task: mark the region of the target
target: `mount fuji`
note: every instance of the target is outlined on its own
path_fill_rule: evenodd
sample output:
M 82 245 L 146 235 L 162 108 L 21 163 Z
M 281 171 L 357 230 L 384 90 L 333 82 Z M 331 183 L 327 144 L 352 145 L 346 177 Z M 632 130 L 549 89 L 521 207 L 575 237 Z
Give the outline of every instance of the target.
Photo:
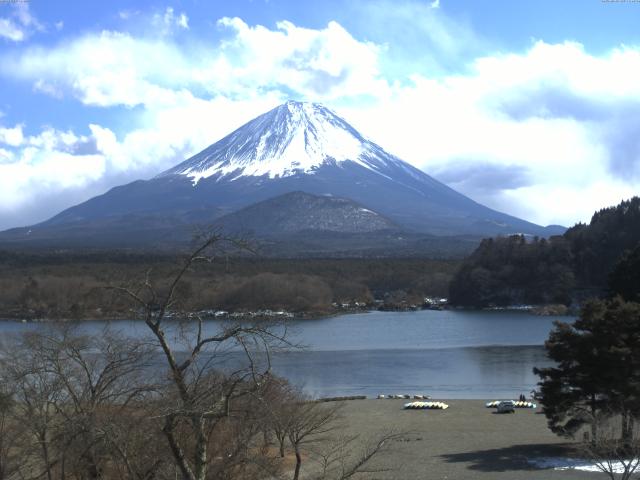
M 147 246 L 179 244 L 192 234 L 195 225 L 242 225 L 249 231 L 253 223 L 260 224 L 260 235 L 269 237 L 312 230 L 346 233 L 385 231 L 404 232 L 411 235 L 448 236 L 488 236 L 517 233 L 545 236 L 563 233 L 563 227 L 543 227 L 488 208 L 455 191 L 365 138 L 343 119 L 321 104 L 289 101 L 254 119 L 194 156 L 149 180 L 140 180 L 114 188 L 103 194 L 66 210 L 44 222 L 33 226 L 9 230 L 0 234 L 0 242 L 24 242 L 41 245 L 126 246 Z M 284 223 L 265 224 L 264 218 L 280 218 L 287 215 L 286 229 L 280 228 Z M 324 218 L 323 222 L 300 221 L 298 231 L 294 219 L 308 218 Z M 365 213 L 354 220 L 354 212 Z M 320 201 L 317 196 L 335 202 Z M 259 208 L 249 208 L 261 202 Z

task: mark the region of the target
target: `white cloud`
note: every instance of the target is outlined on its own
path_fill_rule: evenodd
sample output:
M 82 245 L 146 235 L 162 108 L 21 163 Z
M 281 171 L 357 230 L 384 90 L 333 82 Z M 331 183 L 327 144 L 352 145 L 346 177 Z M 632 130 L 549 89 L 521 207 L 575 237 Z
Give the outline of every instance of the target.
M 274 31 L 259 25 L 252 27 L 239 18 L 222 18 L 217 24 L 233 33 L 231 39 L 223 43 L 220 55 L 210 67 L 201 71 L 204 78 L 213 82 L 212 88 L 233 92 L 258 88 L 269 89 L 288 89 L 303 97 L 327 100 L 338 97 L 365 95 L 384 95 L 388 85 L 379 76 L 379 57 L 382 47 L 370 42 L 357 40 L 337 22 L 330 22 L 325 28 L 317 30 L 299 27 L 288 21 L 278 22 Z
M 440 6 L 440 0 L 432 0 L 430 4 L 430 8 L 435 9 L 439 8 Z
M 624 97 L 640 94 L 640 83 L 636 80 L 640 75 L 640 49 L 636 47 L 620 46 L 601 56 L 594 56 L 587 53 L 582 45 L 576 42 L 566 42 L 558 44 L 550 44 L 538 40 L 526 54 L 510 54 L 490 56 L 477 59 L 474 63 L 475 77 L 482 79 L 484 89 L 499 93 L 505 89 L 520 89 L 525 86 L 540 88 L 559 85 L 575 94 L 592 96 L 603 95 L 607 98 Z
M 35 31 L 45 31 L 44 26 L 30 13 L 28 2 L 15 2 L 13 6 L 11 17 L 0 17 L 0 36 L 14 42 L 20 42 L 26 40 L 29 35 Z
M 10 151 L 6 149 L 0 147 L 0 163 L 8 163 L 13 162 L 14 159 L 13 152 Z
M 600 56 L 589 55 L 580 44 L 573 43 L 551 44 L 536 42 L 527 52 L 516 54 L 487 56 L 477 59 L 466 74 L 431 78 L 415 74 L 411 84 L 395 88 L 393 96 L 364 108 L 354 107 L 341 109 L 355 124 L 383 146 L 482 203 L 542 224 L 553 223 L 571 224 L 579 220 L 588 221 L 593 211 L 637 193 L 640 185 L 640 144 L 635 133 L 640 117 L 640 84 L 629 79 L 640 78 L 640 48 L 622 47 Z M 484 184 L 463 177 L 465 172 L 483 180 Z M 472 172 L 473 165 L 488 166 L 489 170 Z M 504 178 L 508 172 L 518 176 L 517 183 Z
M 107 31 L 83 36 L 49 49 L 31 48 L 19 56 L 4 57 L 0 70 L 6 75 L 32 81 L 37 90 L 59 95 L 66 90 L 86 104 L 101 106 L 125 105 L 130 107 L 138 105 L 153 106 L 176 103 L 194 92 L 250 98 L 256 96 L 256 92 L 289 90 L 297 96 L 319 100 L 354 95 L 384 95 L 388 85 L 379 76 L 377 61 L 381 47 L 354 39 L 344 28 L 335 22 L 330 22 L 325 29 L 315 30 L 297 27 L 289 22 L 279 22 L 275 31 L 259 26 L 251 27 L 238 18 L 223 18 L 218 24 L 232 36 L 218 46 L 202 45 L 185 48 L 165 37 L 136 38 L 127 33 Z M 173 10 L 169 9 L 161 16 L 154 21 L 175 22 Z
M 176 25 L 184 29 L 189 29 L 189 23 L 188 25 L 189 20 L 186 14 L 182 13 L 177 17 L 176 21 Z
M 0 127 L 0 145 L 3 144 L 9 146 L 16 147 L 21 145 L 24 139 L 22 128 L 22 125 L 18 125 L 12 128 L 4 128 Z
M 22 25 L 26 27 L 31 27 L 37 30 L 43 31 L 45 28 L 37 18 L 31 14 L 28 2 L 16 2 L 14 14 Z
M 123 20 L 128 20 L 133 17 L 139 15 L 140 13 L 139 11 L 131 10 L 122 10 L 118 12 L 118 17 Z
M 19 42 L 25 39 L 25 34 L 21 28 L 17 25 L 10 19 L 6 18 L 0 18 L 0 37 L 6 38 L 15 42 Z
M 177 29 L 181 29 L 188 30 L 189 28 L 188 22 L 189 20 L 187 15 L 183 12 L 177 15 L 172 7 L 167 7 L 163 13 L 156 13 L 152 18 L 152 23 L 157 29 L 158 27 L 163 35 L 168 35 L 173 33 Z M 121 11 L 121 18 L 128 19 L 128 15 L 123 16 Z
M 217 23 L 225 39 L 218 44 L 190 43 L 188 49 L 167 34 L 138 36 L 128 33 L 107 31 L 86 34 L 49 48 L 29 48 L 22 55 L 1 58 L 0 72 L 33 82 L 34 90 L 58 98 L 74 97 L 85 105 L 140 107 L 135 126 L 119 137 L 107 127 L 90 123 L 86 136 L 49 129 L 25 139 L 21 126 L 0 129 L 0 177 L 6 182 L 1 200 L 15 208 L 30 201 L 29 191 L 45 189 L 59 195 L 70 189 L 105 187 L 118 181 L 150 176 L 196 152 L 288 97 L 326 102 L 377 143 L 484 204 L 536 222 L 572 224 L 576 220 L 588 220 L 593 211 L 638 192 L 640 181 L 640 146 L 636 130 L 640 117 L 640 48 L 623 46 L 601 55 L 592 55 L 576 42 L 550 44 L 538 40 L 525 52 L 482 55 L 465 66 L 464 73 L 432 75 L 418 72 L 398 83 L 384 69 L 389 47 L 358 39 L 335 21 L 320 29 L 303 28 L 284 20 L 272 28 L 252 26 L 238 18 L 223 18 Z M 172 29 L 188 29 L 188 18 L 169 8 L 156 15 L 153 21 Z M 452 31 L 447 24 L 429 35 L 443 52 L 458 52 Z M 65 166 L 61 178 L 51 177 L 54 160 Z M 410 10 L 394 13 L 407 20 L 412 16 Z
M 33 91 L 43 93 L 51 97 L 58 99 L 62 99 L 64 96 L 61 90 L 54 85 L 42 79 L 39 79 L 34 82 L 33 87 Z
M 13 161 L 0 163 L 0 212 L 5 214 L 19 208 L 29 201 L 31 196 L 46 192 L 59 192 L 71 188 L 83 187 L 100 179 L 105 173 L 106 159 L 94 151 L 82 152 L 82 146 L 91 140 L 87 137 L 79 137 L 71 132 L 64 132 L 48 129 L 35 136 L 23 137 L 20 125 L 10 129 L 0 129 L 0 135 L 4 134 L 1 141 L 7 145 L 19 147 L 12 150 L 4 149 L 2 155 Z
M 8 57 L 0 68 L 4 74 L 33 81 L 37 89 L 38 82 L 55 87 L 55 91 L 69 91 L 84 104 L 102 106 L 124 105 L 129 106 L 171 102 L 181 95 L 180 91 L 171 90 L 172 85 L 189 84 L 187 59 L 173 44 L 154 39 L 136 39 L 125 33 L 105 31 L 98 34 L 92 34 L 78 38 L 69 43 L 63 43 L 52 49 L 32 48 L 18 57 Z
M 374 41 L 385 46 L 385 54 L 380 57 L 385 75 L 403 82 L 403 77 L 415 73 L 420 73 L 432 75 L 458 68 L 464 68 L 466 62 L 478 55 L 495 48 L 487 39 L 477 34 L 472 25 L 462 17 L 454 18 L 445 13 L 438 3 L 422 0 L 407 0 L 400 2 L 389 0 L 368 0 L 364 2 L 353 2 L 349 13 L 360 31 L 366 31 Z

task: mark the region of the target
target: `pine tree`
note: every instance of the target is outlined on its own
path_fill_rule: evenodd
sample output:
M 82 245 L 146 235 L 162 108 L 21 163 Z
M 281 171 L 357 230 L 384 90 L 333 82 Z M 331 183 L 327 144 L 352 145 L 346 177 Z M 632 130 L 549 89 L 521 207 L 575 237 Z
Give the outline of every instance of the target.
M 541 378 L 540 386 L 544 401 L 544 410 L 550 429 L 557 434 L 571 436 L 586 424 L 591 426 L 592 439 L 596 440 L 598 419 L 603 416 L 620 415 L 622 439 L 630 438 L 634 420 L 640 413 L 640 304 L 628 302 L 617 298 L 609 302 L 591 301 L 583 307 L 580 317 L 572 324 L 557 322 L 545 345 L 549 357 L 556 362 L 556 366 L 534 370 Z
M 640 244 L 633 250 L 626 253 L 616 265 L 609 276 L 609 288 L 612 293 L 616 295 L 620 295 L 627 301 L 640 301 Z

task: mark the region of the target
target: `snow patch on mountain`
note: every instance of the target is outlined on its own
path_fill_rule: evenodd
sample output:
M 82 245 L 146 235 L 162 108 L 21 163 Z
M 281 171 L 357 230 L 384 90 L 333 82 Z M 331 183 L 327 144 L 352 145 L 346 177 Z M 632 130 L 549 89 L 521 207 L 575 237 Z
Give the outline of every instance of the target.
M 344 162 L 353 162 L 388 178 L 382 170 L 391 163 L 405 167 L 402 161 L 388 154 L 378 146 L 362 137 L 354 128 L 327 108 L 319 104 L 289 101 L 251 121 L 203 151 L 159 176 L 179 174 L 191 178 L 194 185 L 204 178 L 214 177 L 231 181 L 247 176 L 275 178 L 301 174 L 312 174 L 324 164 L 333 163 L 340 166 Z

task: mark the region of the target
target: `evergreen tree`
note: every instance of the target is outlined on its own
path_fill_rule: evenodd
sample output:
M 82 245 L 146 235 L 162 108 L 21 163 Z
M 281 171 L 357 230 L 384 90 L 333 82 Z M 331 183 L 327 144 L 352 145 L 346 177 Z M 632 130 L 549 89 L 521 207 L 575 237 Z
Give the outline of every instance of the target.
M 611 292 L 615 295 L 620 295 L 627 301 L 640 301 L 640 243 L 634 250 L 627 252 L 614 268 L 609 277 L 609 287 Z
M 606 291 L 608 277 L 625 252 L 638 247 L 640 240 L 640 197 L 635 197 L 616 206 L 596 212 L 588 225 L 578 224 L 566 231 L 564 235 L 552 237 L 548 239 L 526 238 L 522 235 L 484 240 L 478 247 L 463 263 L 453 279 L 450 288 L 450 302 L 457 305 L 481 307 L 492 305 L 562 303 L 569 304 L 584 297 L 585 293 L 601 295 Z M 623 295 L 626 300 L 637 300 L 640 282 L 640 250 L 629 255 L 627 266 L 620 271 L 614 291 Z
M 608 302 L 592 300 L 583 307 L 580 318 L 572 324 L 557 322 L 545 345 L 549 357 L 556 362 L 556 366 L 533 370 L 541 379 L 540 386 L 544 401 L 544 410 L 550 429 L 557 434 L 570 436 L 586 424 L 591 426 L 593 440 L 597 437 L 596 427 L 599 417 L 614 414 L 620 415 L 622 440 L 630 439 L 633 429 L 633 421 L 640 413 L 640 304 L 624 302 L 620 297 Z

